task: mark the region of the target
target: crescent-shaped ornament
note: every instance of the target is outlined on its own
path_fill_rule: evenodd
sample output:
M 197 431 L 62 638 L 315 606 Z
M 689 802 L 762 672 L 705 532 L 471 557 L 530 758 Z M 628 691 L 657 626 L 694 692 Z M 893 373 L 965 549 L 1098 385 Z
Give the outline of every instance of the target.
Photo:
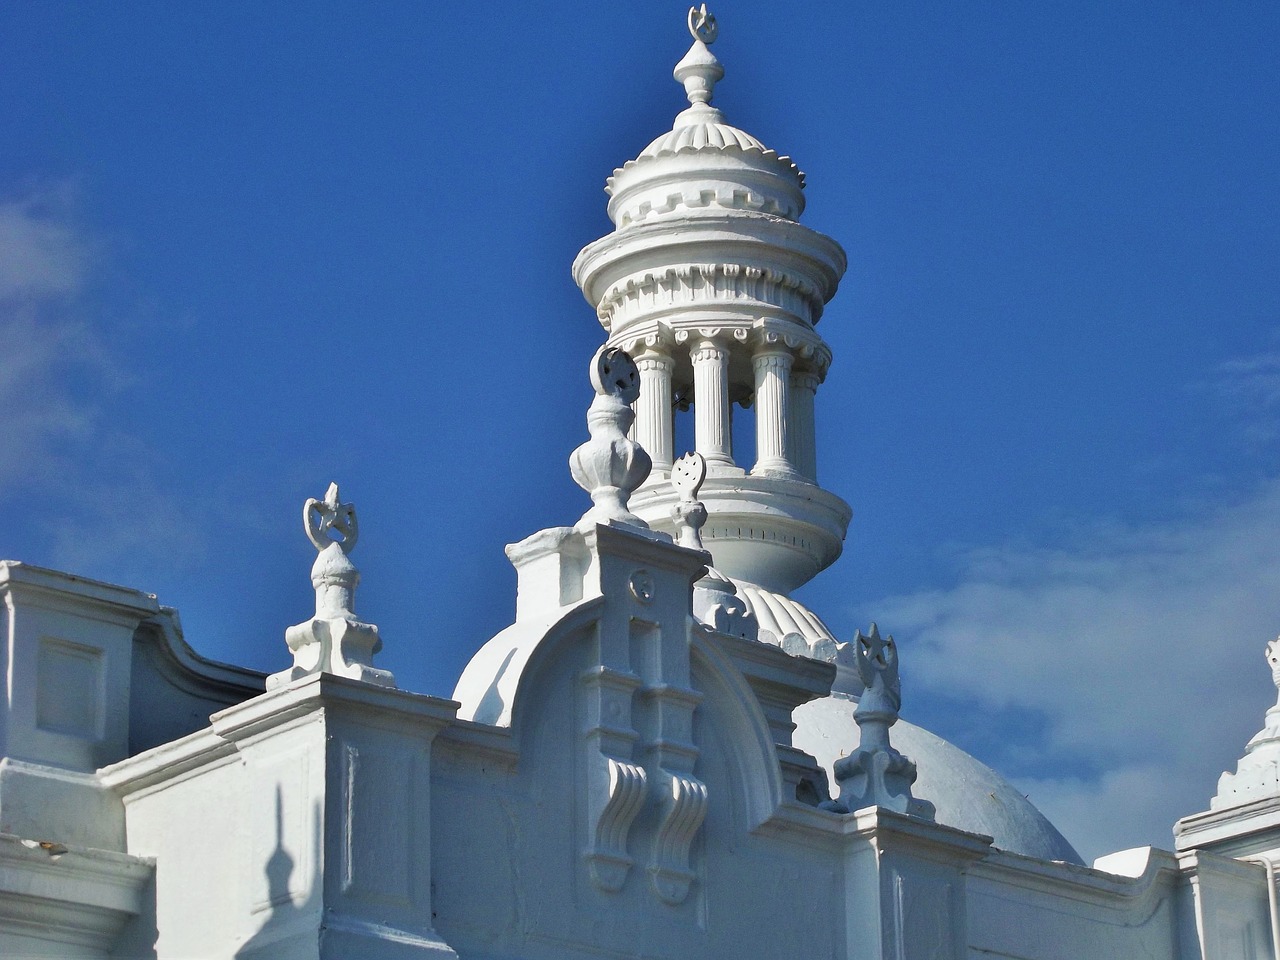
M 707 10 L 707 6 L 704 2 L 700 8 L 691 6 L 688 16 L 688 24 L 689 30 L 694 39 L 709 45 L 714 42 L 718 34 L 718 27 L 715 17 Z
M 354 547 L 358 538 L 358 524 L 353 503 L 341 503 L 337 483 L 331 483 L 324 500 L 310 498 L 305 502 L 303 510 L 304 531 L 317 551 L 324 551 L 330 544 L 337 543 L 344 553 L 349 553 Z

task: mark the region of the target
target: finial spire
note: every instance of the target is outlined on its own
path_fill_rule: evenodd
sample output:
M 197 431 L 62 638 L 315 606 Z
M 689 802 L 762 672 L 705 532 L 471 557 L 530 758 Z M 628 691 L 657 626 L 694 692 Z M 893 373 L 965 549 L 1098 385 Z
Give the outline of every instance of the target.
M 700 8 L 691 7 L 688 16 L 689 29 L 694 41 L 689 51 L 674 69 L 674 78 L 683 85 L 693 109 L 707 110 L 712 99 L 715 83 L 725 75 L 723 67 L 708 47 L 718 36 L 718 24 L 704 3 Z
M 361 575 L 348 556 L 357 543 L 359 530 L 354 504 L 341 502 L 338 483 L 331 483 L 323 500 L 309 498 L 302 507 L 304 532 L 318 553 L 311 571 L 311 579 L 315 592 L 316 613 L 311 620 L 288 628 L 285 634 L 287 645 L 294 655 L 294 666 L 269 676 L 266 687 L 273 689 L 315 673 L 330 673 L 392 687 L 396 685 L 391 672 L 372 667 L 371 659 L 382 647 L 377 626 L 359 621 L 354 611 L 354 595 Z
M 935 812 L 933 803 L 912 797 L 911 788 L 917 776 L 915 764 L 891 746 L 888 729 L 897 722 L 901 703 L 897 648 L 892 636 L 882 638 L 876 624 L 872 623 L 868 634 L 856 633 L 853 644 L 856 666 L 865 687 L 855 711 L 854 718 L 860 729 L 860 741 L 857 750 L 835 762 L 834 773 L 840 785 L 840 798 L 822 805 L 827 809 L 846 814 L 867 806 L 880 806 L 902 813 L 932 820 Z
M 674 462 L 672 469 L 671 480 L 681 498 L 672 508 L 672 514 L 677 526 L 677 542 L 682 546 L 700 550 L 704 549 L 700 532 L 708 517 L 705 505 L 698 500 L 698 495 L 707 475 L 706 458 L 698 452 L 689 452 Z
M 639 397 L 639 374 L 634 360 L 623 350 L 605 346 L 598 351 L 592 361 L 590 378 L 596 394 L 587 415 L 590 439 L 573 451 L 570 457 L 570 467 L 573 478 L 592 497 L 593 505 L 578 522 L 579 529 L 593 528 L 596 523 L 621 523 L 647 529 L 648 524 L 630 511 L 628 505 L 630 496 L 648 476 L 652 466 L 650 457 L 641 446 L 626 435 L 636 416 L 631 406 Z
M 705 573 L 694 585 L 693 612 L 699 620 L 716 631 L 754 641 L 758 639 L 759 628 L 755 617 L 737 592 L 735 584 L 709 564 Z M 690 549 L 705 550 L 700 533 L 708 517 L 708 511 L 698 496 L 707 475 L 707 463 L 704 454 L 690 451 L 673 463 L 671 481 L 679 496 L 678 502 L 671 507 L 671 515 L 677 531 L 677 543 Z

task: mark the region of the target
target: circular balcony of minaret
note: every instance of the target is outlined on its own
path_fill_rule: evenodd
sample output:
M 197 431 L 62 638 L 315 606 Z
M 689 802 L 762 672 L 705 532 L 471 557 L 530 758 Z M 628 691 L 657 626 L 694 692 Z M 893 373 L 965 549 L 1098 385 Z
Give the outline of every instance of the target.
M 669 324 L 695 312 L 699 323 L 767 318 L 811 326 L 821 317 L 823 306 L 833 297 L 848 261 L 836 241 L 801 224 L 782 219 L 735 213 L 708 213 L 701 216 L 641 224 L 608 235 L 582 248 L 573 266 L 573 277 L 611 334 L 657 320 Z
M 842 499 L 806 481 L 764 476 L 708 475 L 699 495 L 709 514 L 701 533 L 704 545 L 712 554 L 716 568 L 729 577 L 755 584 L 784 595 L 804 584 L 839 557 L 852 510 Z M 679 495 L 669 481 L 652 477 L 630 499 L 630 509 L 657 530 L 674 533 L 670 512 Z

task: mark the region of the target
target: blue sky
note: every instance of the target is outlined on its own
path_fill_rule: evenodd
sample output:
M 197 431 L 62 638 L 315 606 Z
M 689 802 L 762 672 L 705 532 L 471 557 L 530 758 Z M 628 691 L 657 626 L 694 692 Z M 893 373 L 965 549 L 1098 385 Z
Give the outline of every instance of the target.
M 406 688 L 446 696 L 471 652 L 512 618 L 515 583 L 501 546 L 586 509 L 564 461 L 585 435 L 586 362 L 604 335 L 568 274 L 576 250 L 607 231 L 603 179 L 666 128 L 684 100 L 669 71 L 688 45 L 680 4 L 309 4 L 305 13 L 278 4 L 10 4 L 0 15 L 0 358 L 0 554 L 143 588 L 180 609 L 191 645 L 205 655 L 272 671 L 287 664 L 282 630 L 310 613 L 310 546 L 299 529 L 299 505 L 337 479 L 361 512 L 359 612 L 383 629 L 386 665 Z M 731 121 L 796 159 L 809 178 L 807 223 L 844 244 L 851 266 L 820 326 L 837 359 L 818 397 L 821 480 L 855 508 L 844 558 L 800 594 L 843 637 L 875 619 L 902 644 L 906 715 L 961 744 L 1018 782 L 1087 855 L 1146 842 L 1168 847 L 1171 819 L 1202 808 L 1274 697 L 1260 651 L 1280 627 L 1280 6 L 1258 3 L 831 4 L 795 7 L 742 0 L 720 4 L 718 103 Z

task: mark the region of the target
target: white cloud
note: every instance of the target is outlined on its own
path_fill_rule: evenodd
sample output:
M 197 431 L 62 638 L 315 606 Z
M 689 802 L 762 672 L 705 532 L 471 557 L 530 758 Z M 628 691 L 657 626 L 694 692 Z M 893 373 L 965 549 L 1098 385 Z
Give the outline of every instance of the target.
M 64 298 L 75 294 L 85 282 L 93 248 L 73 224 L 70 214 L 74 206 L 74 192 L 70 185 L 64 184 L 0 203 L 0 301 Z
M 110 372 L 106 354 L 93 330 L 78 316 L 76 299 L 87 279 L 90 246 L 72 223 L 70 189 L 63 187 L 0 203 L 0 344 L 0 410 L 4 411 L 5 441 L 0 447 L 0 494 L 19 483 L 43 484 L 66 473 L 61 451 L 68 441 L 86 439 L 95 427 L 96 409 L 70 389 L 72 381 L 91 382 Z
M 1245 438 L 1256 443 L 1265 444 L 1280 438 L 1280 428 L 1276 415 L 1280 408 L 1280 352 L 1272 351 L 1226 361 L 1215 366 L 1211 390 L 1228 405 L 1235 420 L 1240 423 Z
M 1099 528 L 1058 549 L 994 548 L 973 551 L 960 558 L 961 574 L 956 587 L 891 598 L 876 605 L 880 621 L 902 641 L 904 677 L 909 673 L 915 698 L 941 692 L 970 702 L 979 712 L 1011 708 L 1043 715 L 1048 727 L 1036 733 L 1034 764 L 1024 764 L 1030 735 L 1005 730 L 1011 749 L 996 761 L 1063 830 L 1087 859 L 1118 847 L 1154 844 L 1169 848 L 1173 818 L 1206 808 L 1219 772 L 1235 762 L 1275 696 L 1261 653 L 1266 641 L 1280 630 L 1280 482 L 1271 482 L 1239 502 L 1206 509 L 1180 520 L 1133 529 Z
M 35 554 L 16 557 L 61 566 L 88 575 L 116 579 L 130 568 L 120 565 L 123 557 L 200 557 L 200 539 L 184 521 L 176 499 L 155 481 L 156 457 L 143 440 L 122 426 L 115 404 L 134 379 L 111 347 L 111 335 L 96 313 L 90 292 L 102 244 L 77 221 L 74 188 L 57 185 L 18 198 L 0 201 L 0 451 L 0 494 L 9 509 L 36 518 L 31 525 L 43 532 L 36 543 L 29 537 L 19 545 Z

